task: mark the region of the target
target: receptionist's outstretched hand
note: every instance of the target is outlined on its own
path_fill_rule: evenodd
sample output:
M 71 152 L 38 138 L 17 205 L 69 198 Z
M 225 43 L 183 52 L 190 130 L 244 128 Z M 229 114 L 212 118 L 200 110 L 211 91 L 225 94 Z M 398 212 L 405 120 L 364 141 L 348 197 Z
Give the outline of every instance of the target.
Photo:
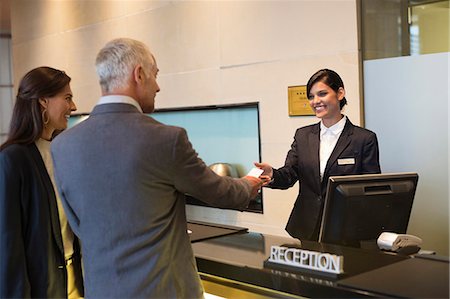
M 273 177 L 273 170 L 272 166 L 268 164 L 263 162 L 261 163 L 255 162 L 254 165 L 264 171 L 261 175 L 260 177 L 263 181 L 263 186 L 265 186 L 268 184 L 269 184 Z

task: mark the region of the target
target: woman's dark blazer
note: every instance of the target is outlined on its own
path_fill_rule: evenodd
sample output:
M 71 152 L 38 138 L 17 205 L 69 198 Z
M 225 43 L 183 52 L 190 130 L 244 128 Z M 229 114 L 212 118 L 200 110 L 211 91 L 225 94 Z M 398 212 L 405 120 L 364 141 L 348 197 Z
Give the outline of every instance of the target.
M 298 180 L 300 190 L 287 224 L 286 229 L 291 236 L 304 240 L 318 240 L 318 229 L 320 225 L 328 180 L 329 176 L 380 173 L 378 143 L 375 133 L 363 128 L 353 125 L 348 118 L 339 139 L 327 163 L 322 182 L 320 178 L 319 152 L 320 140 L 320 123 L 297 129 L 291 148 L 286 157 L 285 166 L 273 171 L 273 181 L 268 187 L 276 189 L 286 189 L 292 187 Z
M 64 255 L 57 205 L 53 186 L 43 161 L 37 148 L 34 143 L 28 146 L 20 145 L 11 145 L 0 151 L 0 298 L 67 298 L 67 279 Z

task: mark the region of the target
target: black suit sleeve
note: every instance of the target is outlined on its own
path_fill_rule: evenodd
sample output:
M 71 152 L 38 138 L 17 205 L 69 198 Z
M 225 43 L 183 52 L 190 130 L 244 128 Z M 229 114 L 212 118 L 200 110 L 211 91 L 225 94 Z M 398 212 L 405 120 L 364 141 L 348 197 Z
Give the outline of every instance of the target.
M 298 161 L 297 138 L 298 134 L 296 132 L 291 148 L 288 153 L 285 160 L 285 165 L 278 169 L 273 169 L 273 181 L 268 187 L 275 189 L 287 189 L 293 186 L 298 180 Z
M 363 150 L 362 161 L 362 169 L 361 173 L 366 174 L 381 173 L 381 170 L 379 162 L 379 151 L 377 138 L 375 133 L 371 133 L 367 139 L 364 146 Z
M 9 157 L 1 151 L 0 156 L 0 266 L 0 298 L 24 298 L 30 296 L 30 284 L 27 272 L 27 266 L 23 233 L 23 225 L 24 219 L 22 218 L 20 178 L 19 172 L 14 166 Z

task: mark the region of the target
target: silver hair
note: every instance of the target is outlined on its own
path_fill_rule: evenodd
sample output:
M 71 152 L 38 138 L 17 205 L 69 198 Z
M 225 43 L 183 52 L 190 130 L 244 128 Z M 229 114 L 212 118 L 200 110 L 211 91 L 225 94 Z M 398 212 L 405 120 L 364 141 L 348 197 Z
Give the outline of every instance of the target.
M 150 75 L 148 73 L 154 66 L 154 58 L 147 46 L 143 42 L 128 38 L 118 38 L 109 42 L 101 49 L 96 58 L 96 70 L 102 90 L 105 92 L 110 92 L 119 88 L 128 87 L 130 74 L 137 65 L 141 65 L 146 75 Z

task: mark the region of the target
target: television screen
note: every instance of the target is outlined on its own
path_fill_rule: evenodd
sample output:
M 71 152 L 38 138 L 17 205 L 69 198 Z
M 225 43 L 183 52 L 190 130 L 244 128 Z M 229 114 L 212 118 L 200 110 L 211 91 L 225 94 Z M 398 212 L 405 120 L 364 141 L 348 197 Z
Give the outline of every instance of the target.
M 257 102 L 238 104 L 172 108 L 156 109 L 150 116 L 162 123 L 182 127 L 186 129 L 190 141 L 202 160 L 209 166 L 220 164 L 231 166 L 232 170 L 230 174 L 237 177 L 245 176 L 253 167 L 253 162 L 260 162 L 259 104 Z M 251 201 L 246 211 L 263 213 L 262 190 L 255 200 Z M 68 126 L 71 127 L 87 118 L 89 114 L 74 114 L 70 117 Z M 187 195 L 187 204 L 206 206 L 204 203 Z
M 330 177 L 328 184 L 319 237 L 320 242 L 359 247 L 365 242 L 376 241 L 382 232 L 406 233 L 412 207 L 418 179 L 417 173 L 398 173 L 394 174 L 373 174 Z

